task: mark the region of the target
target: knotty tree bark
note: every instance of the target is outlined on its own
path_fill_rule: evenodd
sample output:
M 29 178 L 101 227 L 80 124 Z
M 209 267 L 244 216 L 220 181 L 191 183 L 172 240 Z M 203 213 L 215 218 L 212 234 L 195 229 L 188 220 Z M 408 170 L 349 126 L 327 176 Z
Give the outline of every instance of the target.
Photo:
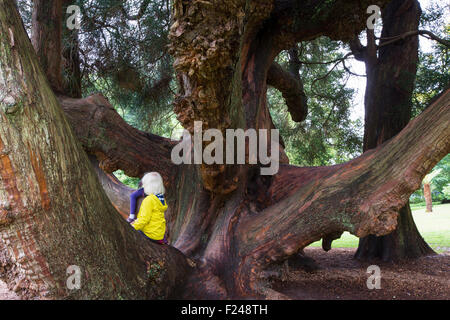
M 366 151 L 376 147 L 396 135 L 404 128 L 411 118 L 412 100 L 418 61 L 418 36 L 412 36 L 385 46 L 386 40 L 381 40 L 378 48 L 375 42 L 373 30 L 367 30 L 368 43 L 366 47 L 362 47 L 358 40 L 350 42 L 352 49 L 358 59 L 365 62 L 366 67 L 367 81 L 365 96 L 365 121 L 363 150 Z M 379 237 L 371 235 L 360 239 L 355 258 L 362 260 L 377 258 L 387 261 L 393 261 L 408 258 L 415 258 L 434 253 L 421 236 L 414 222 L 409 203 L 399 210 L 398 225 L 395 231 L 388 235 Z M 387 38 L 413 31 L 418 30 L 421 11 L 419 2 L 415 0 L 392 0 L 382 11 L 383 28 L 380 38 Z
M 164 298 L 170 296 L 181 283 L 188 269 L 187 261 L 183 254 L 172 247 L 153 244 L 131 228 L 115 210 L 103 191 L 87 157 L 71 128 L 40 67 L 32 46 L 27 36 L 13 2 L 9 0 L 1 0 L 0 5 L 0 213 L 0 255 L 1 275 L 9 285 L 18 288 L 22 296 L 32 298 L 116 299 L 127 298 Z M 81 271 L 81 289 L 72 291 L 66 287 L 67 269 L 71 265 L 78 265 Z
M 195 268 L 191 274 L 186 274 L 186 260 L 173 248 L 164 249 L 167 263 L 161 268 L 172 275 L 185 274 L 184 298 L 273 297 L 265 284 L 264 273 L 300 252 L 307 245 L 331 234 L 347 231 L 360 237 L 370 234 L 383 235 L 391 232 L 396 228 L 398 211 L 407 202 L 409 195 L 419 187 L 423 177 L 450 149 L 450 91 L 446 90 L 421 116 L 410 123 L 397 135 L 383 144 L 344 164 L 327 167 L 302 168 L 283 164 L 274 176 L 261 176 L 260 165 L 172 165 L 170 159 L 171 150 L 175 142 L 141 132 L 125 124 L 101 94 L 80 100 L 59 96 L 64 111 L 84 149 L 94 155 L 105 174 L 100 173 L 102 184 L 113 194 L 110 198 L 123 213 L 127 211 L 125 201 L 129 190 L 116 187 L 118 182 L 106 174 L 121 168 L 129 175 L 138 176 L 147 171 L 160 171 L 167 184 L 169 210 L 167 214 L 170 244 L 193 261 Z M 269 129 L 273 127 L 266 103 L 267 76 L 275 58 L 281 50 L 292 48 L 295 43 L 324 35 L 335 39 L 348 40 L 365 26 L 365 10 L 372 1 L 257 1 L 187 1 L 175 0 L 170 40 L 181 90 L 175 102 L 174 109 L 184 127 L 193 132 L 193 121 L 203 121 L 203 128 Z M 128 284 L 133 293 L 135 277 L 139 278 L 141 270 L 131 270 L 133 259 L 127 256 L 146 249 L 136 242 L 135 235 L 108 204 L 81 151 L 74 147 L 74 136 L 66 126 L 53 131 L 62 142 L 58 146 L 78 150 L 76 162 L 70 152 L 56 152 L 63 160 L 44 163 L 59 163 L 61 170 L 47 170 L 45 175 L 58 176 L 62 172 L 78 183 L 68 184 L 79 191 L 54 187 L 48 193 L 56 203 L 61 203 L 60 192 L 66 192 L 65 201 L 70 205 L 74 195 L 86 200 L 80 204 L 98 208 L 94 201 L 111 209 L 75 215 L 88 221 L 107 221 L 91 232 L 80 226 L 80 241 L 59 230 L 44 230 L 50 239 L 58 239 L 88 265 L 98 263 L 99 254 L 80 253 L 75 249 L 87 242 L 96 250 L 105 246 L 109 249 L 106 260 L 120 276 L 124 268 L 129 271 L 120 283 Z M 50 208 L 41 209 L 44 216 L 50 215 L 53 222 L 67 217 Z M 53 98 L 50 110 L 63 119 L 51 124 L 55 126 L 65 121 Z M 35 144 L 44 143 L 45 132 L 35 132 L 31 138 Z M 81 184 L 80 163 L 89 175 L 90 185 Z M 10 222 L 1 229 L 11 233 L 14 225 Z M 115 238 L 113 234 L 133 238 L 128 242 Z M 41 245 L 50 252 L 58 252 L 58 247 Z M 51 100 L 53 96 L 48 88 L 45 95 L 37 96 Z M 41 149 L 41 158 L 45 160 L 52 155 Z M 63 265 L 67 259 L 63 255 L 54 260 Z M 14 159 L 21 159 L 18 151 L 11 153 Z M 10 192 L 1 188 L 0 193 L 4 198 Z M 41 85 L 32 88 L 40 91 L 46 88 Z M 19 138 L 8 131 L 4 136 Z M 162 253 L 156 249 L 148 257 Z M 3 24 L 8 21 L 4 15 L 0 15 Z M 11 0 L 2 0 L 1 5 L 8 4 Z M 26 168 L 26 163 L 20 160 L 21 167 Z M 19 128 L 29 128 L 21 122 Z M 122 193 L 114 198 L 115 190 Z M 280 90 L 293 86 L 279 86 Z M 5 207 L 2 217 L 8 215 Z M 119 244 L 128 244 L 124 250 Z M 25 108 L 29 113 L 35 109 Z

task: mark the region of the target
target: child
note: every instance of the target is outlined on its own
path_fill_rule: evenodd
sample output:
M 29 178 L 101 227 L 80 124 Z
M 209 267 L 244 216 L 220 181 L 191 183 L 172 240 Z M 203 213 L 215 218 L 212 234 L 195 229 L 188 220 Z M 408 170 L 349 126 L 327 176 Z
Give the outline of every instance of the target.
M 167 205 L 165 202 L 164 195 L 165 191 L 162 178 L 158 172 L 151 172 L 144 175 L 142 179 L 143 193 L 146 196 L 142 203 L 136 220 L 132 222 L 132 226 L 148 238 L 153 241 L 161 244 L 165 243 L 164 239 L 166 228 L 166 223 L 164 214 L 167 209 Z

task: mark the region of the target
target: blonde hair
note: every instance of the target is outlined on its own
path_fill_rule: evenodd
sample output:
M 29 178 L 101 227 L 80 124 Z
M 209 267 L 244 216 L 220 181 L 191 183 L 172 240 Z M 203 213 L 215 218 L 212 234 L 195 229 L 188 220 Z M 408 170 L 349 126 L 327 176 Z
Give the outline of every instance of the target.
M 142 179 L 142 185 L 144 189 L 144 193 L 148 195 L 153 194 L 163 194 L 165 193 L 165 189 L 163 184 L 163 180 L 161 176 L 158 172 L 148 172 L 150 173 L 146 173 Z

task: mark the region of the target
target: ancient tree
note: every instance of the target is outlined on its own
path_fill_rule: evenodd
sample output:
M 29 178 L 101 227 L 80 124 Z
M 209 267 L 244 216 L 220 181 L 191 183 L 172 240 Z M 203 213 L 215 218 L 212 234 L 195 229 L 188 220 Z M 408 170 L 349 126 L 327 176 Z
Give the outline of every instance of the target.
M 297 167 L 287 164 L 282 145 L 278 145 L 281 165 L 278 172 L 272 176 L 259 174 L 263 164 L 244 165 L 222 164 L 174 165 L 171 160 L 171 150 L 177 142 L 139 131 L 126 124 L 101 94 L 78 100 L 60 95 L 57 101 L 45 80 L 16 14 L 11 0 L 0 0 L 0 92 L 8 92 L 0 100 L 2 124 L 0 134 L 3 144 L 1 155 L 0 211 L 2 239 L 0 251 L 8 260 L 7 270 L 21 270 L 20 256 L 49 267 L 45 270 L 36 269 L 34 276 L 26 279 L 33 285 L 43 276 L 48 282 L 46 289 L 54 295 L 69 256 L 82 266 L 104 271 L 84 293 L 86 297 L 95 296 L 94 288 L 114 293 L 120 289 L 123 296 L 134 297 L 143 294 L 142 287 L 147 288 L 147 297 L 153 297 L 152 289 L 170 288 L 181 278 L 187 281 L 181 296 L 192 298 L 272 297 L 264 281 L 265 271 L 296 255 L 311 242 L 345 231 L 359 236 L 388 234 L 396 228 L 398 212 L 407 202 L 410 194 L 420 187 L 421 180 L 436 163 L 450 151 L 450 91 L 445 91 L 418 117 L 391 139 L 347 163 L 326 167 Z M 365 27 L 367 1 L 303 1 L 275 0 L 253 1 L 177 1 L 173 2 L 173 23 L 170 29 L 171 53 L 174 57 L 180 91 L 174 103 L 174 109 L 184 127 L 193 134 L 194 121 L 203 121 L 203 129 L 271 129 L 273 125 L 266 103 L 267 82 L 282 91 L 297 119 L 303 119 L 307 111 L 306 100 L 290 99 L 301 86 L 298 79 L 272 63 L 279 52 L 293 47 L 295 43 L 324 35 L 347 42 Z M 167 216 L 170 246 L 157 247 L 143 242 L 126 224 L 117 211 L 125 212 L 127 190 L 108 174 L 120 168 L 129 176 L 141 176 L 145 171 L 156 170 L 165 178 L 169 208 Z M 80 145 L 99 168 L 100 180 L 118 211 L 109 204 Z M 13 251 L 14 245 L 38 248 L 39 256 L 34 260 L 33 250 Z M 155 260 L 160 262 L 158 281 L 154 281 Z M 40 213 L 28 220 L 24 210 Z M 188 263 L 194 268 L 186 273 Z
M 15 286 L 23 297 L 58 298 L 100 298 L 109 299 L 132 298 L 157 298 L 170 296 L 184 279 L 181 270 L 188 270 L 187 260 L 178 250 L 168 246 L 162 248 L 143 239 L 118 215 L 102 188 L 87 156 L 73 132 L 43 72 L 12 1 L 0 1 L 0 217 L 0 267 L 1 275 L 11 287 Z M 79 266 L 82 273 L 83 290 L 70 291 L 66 285 L 68 267 L 74 265 Z

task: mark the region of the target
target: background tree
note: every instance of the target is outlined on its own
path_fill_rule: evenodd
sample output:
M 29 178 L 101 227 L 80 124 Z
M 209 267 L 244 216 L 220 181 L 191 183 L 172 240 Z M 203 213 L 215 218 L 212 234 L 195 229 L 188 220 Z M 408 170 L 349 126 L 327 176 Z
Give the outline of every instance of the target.
M 176 123 L 172 107 L 173 96 L 176 89 L 172 64 L 172 57 L 167 53 L 168 37 L 170 21 L 170 1 L 164 0 L 140 1 L 90 1 L 90 6 L 84 3 L 79 5 L 82 9 L 82 25 L 80 34 L 83 38 L 80 49 L 82 53 L 83 86 L 86 93 L 104 92 L 114 106 L 118 106 L 122 115 L 130 124 L 139 129 L 170 137 L 170 133 Z
M 422 112 L 432 99 L 438 92 L 442 92 L 450 83 L 450 57 L 448 47 L 437 41 L 433 41 L 431 50 L 425 50 L 421 47 L 419 51 L 419 62 L 417 68 L 417 73 L 413 97 L 412 117 L 416 116 Z M 420 20 L 420 28 L 424 30 L 432 30 L 439 37 L 447 40 L 450 36 L 450 27 L 447 20 L 445 21 L 444 13 L 448 10 L 448 4 L 437 3 L 433 3 L 422 12 Z
M 80 88 L 84 96 L 102 91 L 128 123 L 139 129 L 170 137 L 172 129 L 178 124 L 171 107 L 176 85 L 173 80 L 174 76 L 171 57 L 167 51 L 167 38 L 170 19 L 170 2 L 157 0 L 148 1 L 96 0 L 83 1 L 75 0 L 64 0 L 62 15 L 65 22 L 68 17 L 65 8 L 72 3 L 78 5 L 81 10 L 81 30 L 69 30 L 64 26 L 62 34 L 63 39 L 63 80 L 65 87 L 65 95 L 80 98 Z M 32 35 L 32 24 L 33 2 L 29 0 L 21 0 L 18 5 L 28 33 Z M 75 94 L 70 94 L 72 89 Z

